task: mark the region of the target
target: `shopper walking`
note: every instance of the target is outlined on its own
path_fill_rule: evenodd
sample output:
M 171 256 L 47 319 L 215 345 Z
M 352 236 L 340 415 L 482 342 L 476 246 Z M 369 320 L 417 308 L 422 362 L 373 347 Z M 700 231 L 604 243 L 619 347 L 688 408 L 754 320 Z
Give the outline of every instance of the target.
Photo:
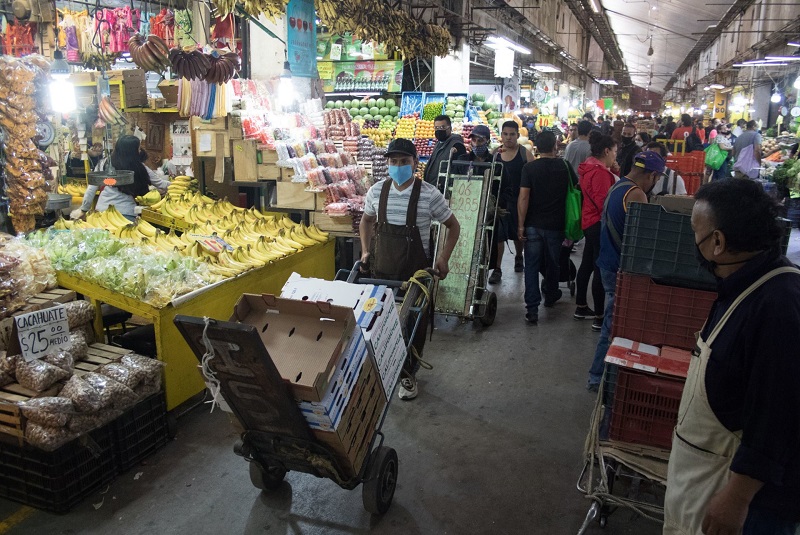
M 605 292 L 605 312 L 600 336 L 590 371 L 587 388 L 591 391 L 597 391 L 603 374 L 604 362 L 610 343 L 610 337 L 617 273 L 620 265 L 621 247 L 628 207 L 631 202 L 647 203 L 649 194 L 665 169 L 664 159 L 656 152 L 646 151 L 636 155 L 633 167 L 630 173 L 614 185 L 608 193 L 603 210 L 600 251 L 597 263 L 601 273 L 601 278 Z
M 800 272 L 778 249 L 783 233 L 777 221 L 776 205 L 757 183 L 742 180 L 710 182 L 699 189 L 691 218 L 699 262 L 718 279 L 718 295 L 700 335 L 683 392 L 668 468 L 664 533 L 668 535 L 693 534 L 794 535 L 800 531 L 800 364 L 796 351 L 800 344 Z
M 673 169 L 667 167 L 662 177 L 658 180 L 651 193 L 651 197 L 667 195 L 687 195 L 687 192 L 684 179 Z M 666 162 L 669 153 L 665 145 L 659 142 L 650 142 L 645 146 L 645 150 L 651 150 L 657 152 Z
M 387 148 L 388 171 L 390 179 L 379 182 L 369 189 L 365 198 L 364 213 L 359 226 L 362 253 L 361 262 L 375 277 L 393 280 L 407 280 L 418 270 L 434 266 L 440 279 L 446 278 L 449 271 L 449 261 L 460 234 L 460 225 L 443 196 L 436 187 L 424 181 L 412 179 L 419 161 L 414 143 L 406 139 L 394 139 Z M 416 371 L 419 364 L 410 355 L 406 361 L 398 397 L 406 401 L 417 397 Z M 442 223 L 446 230 L 445 243 L 437 259 L 431 258 L 430 227 L 433 220 Z M 418 355 L 422 355 L 427 327 L 427 314 L 423 314 L 413 345 Z
M 762 137 L 760 133 L 757 129 L 757 121 L 751 120 L 746 123 L 746 129 L 742 134 L 738 136 L 734 144 L 733 151 L 733 157 L 736 162 L 744 161 L 746 159 L 753 162 L 757 168 L 761 164 L 762 153 L 761 149 Z M 744 171 L 737 170 L 735 165 L 734 178 L 754 178 L 753 173 Z M 757 176 L 757 170 L 754 175 Z
M 573 169 L 577 169 L 591 154 L 591 147 L 589 141 L 589 135 L 592 131 L 592 126 L 589 121 L 583 120 L 577 124 L 577 139 L 569 143 L 564 153 L 564 158 L 572 165 Z
M 736 138 L 733 136 L 729 125 L 723 122 L 719 127 L 718 135 L 715 137 L 714 141 L 720 149 L 726 152 L 726 159 L 719 168 L 712 173 L 712 180 L 718 180 L 732 177 L 731 176 L 730 169 L 730 164 L 732 157 L 733 149 Z
M 616 158 L 617 147 L 611 136 L 604 136 L 594 131 L 590 137 L 591 155 L 585 162 L 581 163 L 578 169 L 580 187 L 583 194 L 582 211 L 582 225 L 585 239 L 582 259 L 577 274 L 576 310 L 573 316 L 577 319 L 593 319 L 592 330 L 601 331 L 605 297 L 600 271 L 596 264 L 600 251 L 600 242 L 602 210 L 608 192 L 617 180 L 610 170 Z M 593 310 L 588 305 L 587 296 L 590 279 L 594 273 L 592 284 Z
M 628 123 L 623 126 L 620 146 L 617 153 L 617 164 L 619 165 L 621 176 L 626 176 L 631 170 L 633 163 L 634 156 L 642 150 L 636 145 L 634 138 L 636 134 L 636 129 L 634 124 Z
M 565 236 L 565 206 L 569 180 L 577 186 L 577 177 L 567 161 L 557 157 L 556 138 L 552 132 L 544 131 L 535 139 L 540 158 L 526 164 L 523 168 L 518 206 L 518 237 L 524 244 L 524 257 L 526 321 L 531 324 L 538 324 L 538 308 L 542 300 L 539 284 L 539 273 L 542 262 L 545 262 L 546 270 L 544 280 L 544 307 L 551 307 L 562 297 L 562 291 L 558 289 L 559 273 L 559 252 Z
M 454 159 L 466 153 L 466 148 L 462 136 L 452 132 L 452 125 L 450 117 L 446 115 L 439 115 L 434 120 L 434 134 L 437 140 L 430 158 L 424 172 L 424 180 L 428 183 L 438 187 L 442 193 L 444 190 L 444 184 L 439 184 L 439 176 L 441 164 L 449 159 Z
M 513 241 L 515 250 L 515 261 L 514 268 L 515 272 L 522 272 L 524 264 L 523 255 L 523 246 L 517 235 L 518 221 L 517 205 L 519 197 L 522 169 L 530 158 L 525 147 L 519 145 L 518 141 L 520 136 L 518 123 L 512 121 L 506 121 L 502 127 L 501 134 L 502 146 L 497 149 L 497 159 L 503 162 L 503 172 L 501 186 L 497 199 L 499 215 L 497 221 L 494 226 L 496 239 L 494 240 L 493 259 L 491 263 L 495 268 L 488 281 L 492 285 L 500 282 L 502 277 L 502 260 L 507 241 Z

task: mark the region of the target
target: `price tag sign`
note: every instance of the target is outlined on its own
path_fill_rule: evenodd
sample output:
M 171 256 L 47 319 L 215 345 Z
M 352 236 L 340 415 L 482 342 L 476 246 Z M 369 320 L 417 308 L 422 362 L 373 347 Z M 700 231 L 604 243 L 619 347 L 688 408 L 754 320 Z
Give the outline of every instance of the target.
M 54 307 L 19 315 L 14 318 L 18 341 L 23 358 L 29 362 L 35 360 L 69 345 L 70 340 L 68 320 L 66 310 L 62 304 Z
M 341 60 L 342 50 L 342 44 L 333 43 L 331 46 L 330 59 L 333 61 L 337 61 Z

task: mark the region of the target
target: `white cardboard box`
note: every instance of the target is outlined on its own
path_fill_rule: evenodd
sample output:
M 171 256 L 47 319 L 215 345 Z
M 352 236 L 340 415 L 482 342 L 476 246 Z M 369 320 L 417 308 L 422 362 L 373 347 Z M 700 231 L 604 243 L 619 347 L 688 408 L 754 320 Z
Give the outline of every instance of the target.
M 351 284 L 343 281 L 329 281 L 312 278 L 305 278 L 293 272 L 282 289 L 281 298 L 309 301 L 325 301 L 337 306 L 346 306 L 351 308 L 369 349 L 375 359 L 387 398 L 391 395 L 400 373 L 406 353 L 402 335 L 402 329 L 392 290 L 384 286 Z

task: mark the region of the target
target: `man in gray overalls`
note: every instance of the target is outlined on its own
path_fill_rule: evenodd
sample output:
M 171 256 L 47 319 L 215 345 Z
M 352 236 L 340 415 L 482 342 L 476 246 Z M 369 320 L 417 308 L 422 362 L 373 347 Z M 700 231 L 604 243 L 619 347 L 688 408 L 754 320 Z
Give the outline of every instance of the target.
M 399 138 L 391 142 L 387 149 L 388 170 L 390 178 L 372 186 L 365 197 L 364 213 L 359 227 L 362 250 L 361 262 L 369 268 L 375 278 L 405 281 L 412 277 L 416 271 L 434 266 L 439 277 L 444 279 L 449 271 L 448 263 L 460 233 L 460 226 L 443 196 L 435 186 L 422 180 L 414 179 L 418 159 L 415 145 L 410 140 Z M 416 366 L 408 358 L 399 391 L 400 399 L 409 400 L 417 397 Z M 433 220 L 443 223 L 447 233 L 444 245 L 434 263 L 431 257 L 430 228 Z M 427 324 L 427 313 L 420 323 L 414 343 L 417 353 L 421 356 Z

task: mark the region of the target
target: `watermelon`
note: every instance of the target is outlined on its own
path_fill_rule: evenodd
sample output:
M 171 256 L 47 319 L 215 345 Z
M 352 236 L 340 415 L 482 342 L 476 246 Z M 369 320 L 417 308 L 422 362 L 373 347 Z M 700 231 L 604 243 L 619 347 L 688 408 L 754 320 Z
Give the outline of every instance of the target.
M 367 103 L 369 107 L 373 107 L 377 105 L 377 100 L 373 98 L 370 98 Z
M 489 111 L 493 109 L 493 105 L 489 103 L 484 101 L 481 107 L 483 111 Z
M 341 107 L 348 108 L 348 110 L 351 106 L 351 100 L 344 100 L 343 102 L 343 106 Z
M 384 98 L 380 98 L 378 99 L 377 100 L 377 104 L 375 104 L 379 107 L 383 107 L 386 106 L 386 101 Z
M 373 120 L 373 115 L 369 114 L 367 114 L 362 117 L 366 120 Z
M 365 116 L 369 114 L 370 114 L 370 109 L 367 107 L 361 107 L 359 111 L 360 113 L 360 115 Z
M 391 113 L 390 112 L 389 108 L 385 107 L 386 106 L 380 108 L 380 115 L 383 116 L 387 116 Z
M 400 108 L 397 106 L 392 105 L 390 109 L 390 112 L 392 116 L 396 117 L 398 116 L 400 112 Z M 387 101 L 387 105 L 388 107 L 388 102 L 390 101 Z
M 369 110 L 369 114 L 374 115 L 372 116 L 380 115 L 380 110 L 378 107 L 373 105 Z M 372 100 L 371 98 L 370 103 Z
M 327 109 L 333 109 L 334 107 L 334 102 L 332 101 L 327 101 L 325 107 Z
M 386 99 L 385 104 L 386 106 L 391 108 L 397 105 L 394 99 Z
M 339 100 L 338 100 L 334 102 L 334 108 L 336 108 L 338 109 L 343 107 L 343 101 Z
M 472 94 L 472 98 L 473 102 L 483 102 L 487 99 L 486 98 L 483 94 L 478 93 Z

